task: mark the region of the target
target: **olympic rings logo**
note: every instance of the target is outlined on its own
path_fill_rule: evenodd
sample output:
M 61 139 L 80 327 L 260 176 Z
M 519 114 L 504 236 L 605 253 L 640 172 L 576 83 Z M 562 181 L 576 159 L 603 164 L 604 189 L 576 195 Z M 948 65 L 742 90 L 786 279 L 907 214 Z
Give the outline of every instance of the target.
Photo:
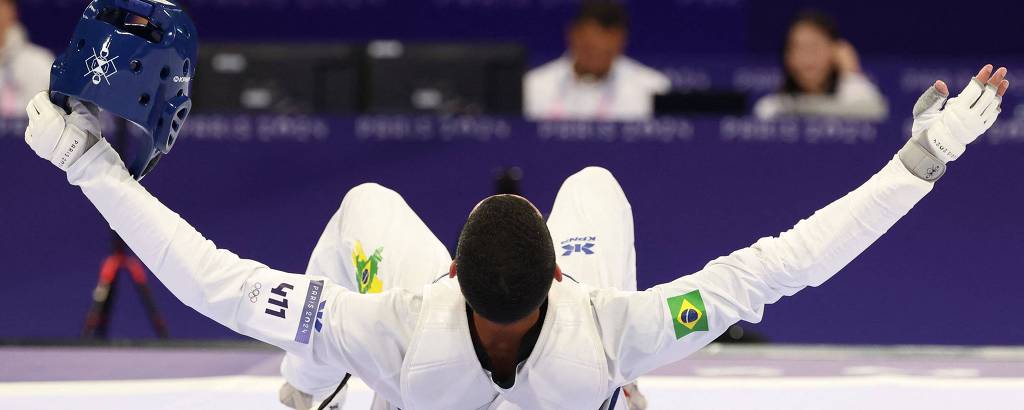
M 248 295 L 251 303 L 256 303 L 261 292 L 262 284 L 258 282 L 252 286 Z

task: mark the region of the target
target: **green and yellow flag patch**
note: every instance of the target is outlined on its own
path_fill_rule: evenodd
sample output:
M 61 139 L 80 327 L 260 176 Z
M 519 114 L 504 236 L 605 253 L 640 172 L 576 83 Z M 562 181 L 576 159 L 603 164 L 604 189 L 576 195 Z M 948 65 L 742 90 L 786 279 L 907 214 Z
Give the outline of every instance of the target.
M 708 323 L 705 306 L 699 291 L 695 290 L 686 294 L 669 298 L 667 300 L 670 311 L 677 340 L 691 333 L 701 331 L 708 331 Z

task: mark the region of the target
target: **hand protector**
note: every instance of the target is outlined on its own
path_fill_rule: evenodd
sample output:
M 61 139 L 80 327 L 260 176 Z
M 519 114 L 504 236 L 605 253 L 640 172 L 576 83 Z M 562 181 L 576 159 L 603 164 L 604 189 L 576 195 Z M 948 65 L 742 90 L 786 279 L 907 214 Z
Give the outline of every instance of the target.
M 297 410 L 308 410 L 313 408 L 313 400 L 312 396 L 297 389 L 287 382 L 279 388 L 279 400 L 281 403 L 289 408 Z
M 51 102 L 47 92 L 41 92 L 32 99 L 26 109 L 30 121 L 25 133 L 26 142 L 38 156 L 49 161 L 65 172 L 90 148 L 99 140 L 101 133 L 97 107 L 74 99 L 68 99 L 72 114 L 67 114 L 64 110 Z
M 966 150 L 966 146 L 990 128 L 999 115 L 1002 98 L 997 95 L 997 88 L 989 84 L 983 84 L 974 77 L 958 96 L 946 102 L 946 98 L 934 85 L 920 97 L 914 108 L 914 122 L 911 135 L 931 153 L 944 162 L 955 161 Z M 945 109 L 941 109 L 945 102 Z
M 321 408 L 335 410 L 341 408 L 346 401 L 348 388 L 347 384 L 341 388 L 341 390 L 336 392 L 333 390 L 323 397 L 314 397 L 310 394 L 302 392 L 287 382 L 279 388 L 279 401 L 287 407 L 297 410 L 316 410 Z

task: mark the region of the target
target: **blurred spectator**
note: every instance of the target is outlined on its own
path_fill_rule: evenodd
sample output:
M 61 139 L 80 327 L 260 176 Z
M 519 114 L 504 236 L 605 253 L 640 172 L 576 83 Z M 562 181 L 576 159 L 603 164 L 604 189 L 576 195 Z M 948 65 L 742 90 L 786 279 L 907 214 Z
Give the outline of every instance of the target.
M 857 53 L 850 43 L 840 38 L 836 26 L 828 16 L 814 12 L 805 12 L 790 27 L 784 53 L 784 71 L 785 81 L 781 91 L 764 97 L 758 101 L 754 108 L 755 115 L 762 119 L 771 119 L 783 116 L 828 116 L 854 119 L 877 120 L 885 119 L 888 114 L 887 102 L 876 86 L 862 73 Z
M 48 89 L 50 68 L 54 60 L 53 55 L 47 50 L 29 42 L 24 28 L 19 21 L 16 0 L 0 0 L 0 117 L 25 117 L 25 108 L 28 102 L 36 93 Z
M 603 1 L 599 2 L 584 2 L 580 11 L 570 24 L 567 35 L 568 52 L 562 57 L 530 71 L 526 76 L 524 94 L 526 116 L 532 119 L 543 120 L 576 119 L 581 120 L 639 120 L 653 117 L 653 95 L 669 92 L 672 83 L 666 76 L 623 55 L 628 32 L 628 15 L 623 6 L 616 3 Z

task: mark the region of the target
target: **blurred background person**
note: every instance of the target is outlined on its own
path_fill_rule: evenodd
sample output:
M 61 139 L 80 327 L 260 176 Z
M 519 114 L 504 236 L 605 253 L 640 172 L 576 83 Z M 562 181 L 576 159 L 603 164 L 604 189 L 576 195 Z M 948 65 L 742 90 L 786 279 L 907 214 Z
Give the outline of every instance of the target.
M 812 11 L 802 13 L 790 26 L 784 50 L 784 83 L 780 92 L 762 97 L 755 105 L 754 112 L 758 118 L 767 119 L 789 116 L 823 116 L 870 120 L 884 120 L 888 114 L 888 103 L 877 87 L 863 74 L 856 51 L 850 43 L 840 37 L 835 22 L 827 15 Z
M 55 58 L 50 51 L 29 42 L 26 32 L 19 20 L 16 0 L 0 0 L 0 118 L 21 117 L 25 115 L 24 108 L 33 95 L 47 89 L 49 84 L 49 70 Z
M 669 92 L 672 82 L 663 74 L 623 55 L 628 36 L 629 18 L 624 6 L 611 1 L 589 1 L 584 3 L 568 28 L 567 39 L 568 50 L 565 55 L 528 72 L 525 78 L 524 96 L 526 117 L 536 120 L 643 120 L 653 117 L 653 95 Z

